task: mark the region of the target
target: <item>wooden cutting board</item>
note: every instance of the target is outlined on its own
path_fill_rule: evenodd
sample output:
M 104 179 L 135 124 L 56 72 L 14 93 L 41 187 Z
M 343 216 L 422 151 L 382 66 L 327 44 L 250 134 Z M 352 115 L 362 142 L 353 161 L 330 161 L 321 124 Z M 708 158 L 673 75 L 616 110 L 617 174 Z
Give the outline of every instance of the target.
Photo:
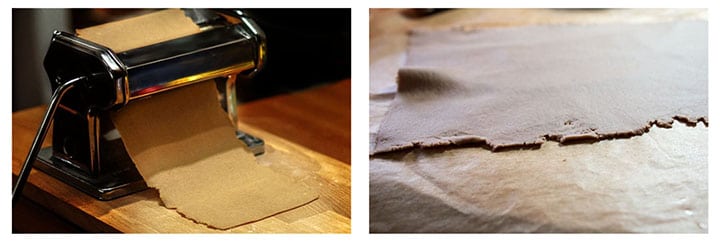
M 247 232 L 270 233 L 277 232 L 292 233 L 307 232 L 350 233 L 350 166 L 337 160 L 288 141 L 265 131 L 249 125 L 239 124 L 241 130 L 265 139 L 267 154 L 257 158 L 259 163 L 282 173 L 299 173 L 311 176 L 308 184 L 316 189 L 320 195 L 319 199 L 299 208 L 273 216 L 257 222 L 239 226 L 225 231 L 213 229 L 184 218 L 175 211 L 162 206 L 158 193 L 154 188 L 110 201 L 99 201 L 68 185 L 40 171 L 34 169 L 31 173 L 23 195 L 34 202 L 87 231 L 94 232 L 145 232 L 150 233 L 169 232 L 178 233 L 201 232 L 215 233 L 230 232 Z M 13 148 L 12 165 L 13 179 L 16 179 L 46 107 L 42 106 L 12 113 Z M 43 146 L 50 146 L 52 134 L 49 134 Z M 15 213 L 13 217 L 24 217 Z

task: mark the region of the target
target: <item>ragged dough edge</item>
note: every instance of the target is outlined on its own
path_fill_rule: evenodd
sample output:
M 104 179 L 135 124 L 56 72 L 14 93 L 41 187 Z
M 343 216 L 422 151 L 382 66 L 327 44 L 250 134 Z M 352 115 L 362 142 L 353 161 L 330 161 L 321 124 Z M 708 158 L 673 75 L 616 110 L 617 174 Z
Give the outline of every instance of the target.
M 286 212 L 305 206 L 318 200 L 320 198 L 316 196 L 316 198 L 306 203 L 299 205 L 296 207 L 290 208 L 262 218 L 244 223 L 232 226 L 225 228 L 216 227 L 204 222 L 186 215 L 177 208 L 179 207 L 165 207 L 175 211 L 179 214 L 184 218 L 188 219 L 197 224 L 203 225 L 210 229 L 219 231 L 223 231 L 223 232 L 231 230 L 235 228 L 251 224 L 267 219 Z M 156 188 L 158 191 L 160 190 Z
M 228 231 L 233 229 L 239 227 L 255 223 L 296 209 L 305 206 L 318 200 L 320 196 L 317 196 L 313 199 L 307 202 L 285 210 L 279 211 L 270 215 L 258 219 L 235 225 L 223 228 L 211 225 L 194 217 L 191 217 L 183 213 L 183 209 L 177 206 L 170 206 L 166 204 L 162 200 L 162 196 L 160 196 L 162 206 L 170 210 L 173 210 L 184 218 L 190 220 L 195 223 L 206 226 L 209 229 L 220 231 Z M 151 187 L 157 190 L 159 195 L 162 195 L 162 190 L 159 188 Z M 261 164 L 257 166 L 262 166 Z
M 579 133 L 561 134 L 546 134 L 540 135 L 531 141 L 524 141 L 516 143 L 496 143 L 485 137 L 477 135 L 467 134 L 447 136 L 436 136 L 419 138 L 406 142 L 380 146 L 384 139 L 380 136 L 375 136 L 374 148 L 370 155 L 413 149 L 414 148 L 425 149 L 456 146 L 476 146 L 483 147 L 494 152 L 523 149 L 539 149 L 542 144 L 547 141 L 555 141 L 563 145 L 567 145 L 579 143 L 592 143 L 602 140 L 628 138 L 641 135 L 648 132 L 653 125 L 662 128 L 672 128 L 672 124 L 676 120 L 694 128 L 700 121 L 708 128 L 709 120 L 707 116 L 694 117 L 682 115 L 675 115 L 671 117 L 651 120 L 644 125 L 633 130 L 601 133 L 596 132 L 598 128 L 585 129 Z M 428 67 L 408 67 L 399 69 L 396 81 L 398 85 L 398 93 L 405 93 L 427 98 L 427 93 L 436 94 L 440 93 L 449 94 L 455 94 L 462 93 L 465 89 L 460 82 L 455 82 L 451 73 L 441 72 Z
M 570 134 L 545 134 L 538 137 L 533 141 L 525 141 L 521 143 L 501 144 L 493 143 L 484 137 L 476 135 L 462 135 L 420 138 L 424 139 L 430 139 L 430 141 L 415 140 L 408 142 L 389 145 L 382 149 L 378 146 L 382 140 L 379 129 L 375 137 L 374 149 L 370 152 L 370 156 L 386 153 L 407 150 L 415 148 L 426 149 L 453 146 L 477 146 L 484 147 L 494 152 L 509 150 L 526 149 L 530 148 L 537 149 L 546 141 L 555 141 L 564 145 L 576 143 L 590 143 L 599 141 L 638 136 L 648 132 L 653 125 L 667 129 L 672 128 L 673 121 L 677 120 L 693 128 L 700 121 L 707 127 L 709 126 L 708 116 L 692 117 L 680 115 L 676 115 L 668 119 L 659 118 L 650 121 L 642 127 L 629 131 L 610 133 L 597 133 L 595 128 L 586 133 Z M 405 67 L 399 69 L 396 81 L 398 88 L 395 94 L 399 94 L 402 90 L 422 93 L 426 91 L 434 91 L 451 92 L 465 88 L 460 83 L 454 82 L 449 85 L 438 82 L 439 77 L 445 80 L 455 80 L 451 78 L 444 79 L 448 74 L 437 73 L 430 67 Z M 459 26 L 448 28 L 415 28 L 407 31 L 407 36 L 459 32 L 463 32 L 467 34 L 484 31 L 506 31 L 514 29 L 531 28 L 554 28 L 560 26 L 594 26 L 611 24 L 624 25 L 630 24 L 643 25 L 661 24 L 675 21 L 675 19 L 662 21 L 640 22 L 629 22 L 620 21 L 580 23 L 546 23 L 530 25 L 508 26 L 501 25 L 492 27 L 484 26 L 472 28 L 466 28 Z M 406 88 L 402 86 L 417 85 L 412 82 L 404 81 L 403 75 L 422 79 L 421 84 L 430 84 L 436 88 Z M 706 17 L 694 18 L 680 19 L 689 22 L 703 22 L 707 24 Z M 412 38 L 407 38 L 407 46 L 411 45 Z M 406 48 L 405 55 L 406 57 L 412 48 Z
M 606 140 L 628 138 L 642 135 L 649 132 L 651 127 L 655 126 L 659 128 L 670 129 L 675 120 L 693 128 L 699 123 L 703 123 L 707 128 L 709 125 L 709 120 L 707 116 L 697 117 L 692 117 L 677 115 L 669 119 L 658 119 L 648 122 L 645 126 L 629 131 L 625 131 L 610 133 L 600 133 L 594 132 L 559 135 L 561 134 L 547 134 L 539 136 L 533 141 L 524 141 L 520 143 L 498 144 L 491 141 L 484 137 L 476 135 L 462 135 L 439 137 L 434 137 L 414 140 L 409 142 L 397 144 L 392 144 L 383 148 L 378 148 L 380 138 L 376 136 L 375 149 L 369 154 L 372 156 L 384 153 L 413 149 L 425 149 L 455 146 L 473 146 L 484 147 L 494 152 L 500 152 L 509 150 L 528 149 L 538 149 L 541 145 L 547 141 L 554 141 L 564 145 L 569 145 L 577 143 L 593 143 L 602 140 Z

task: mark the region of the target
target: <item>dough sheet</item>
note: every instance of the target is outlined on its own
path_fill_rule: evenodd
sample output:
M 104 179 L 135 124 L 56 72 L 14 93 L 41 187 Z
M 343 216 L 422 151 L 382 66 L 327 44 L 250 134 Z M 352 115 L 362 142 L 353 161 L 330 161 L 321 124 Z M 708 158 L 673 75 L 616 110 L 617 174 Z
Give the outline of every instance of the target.
M 293 181 L 289 176 L 277 173 L 265 166 L 258 165 L 254 156 L 235 135 L 236 129 L 220 106 L 214 81 L 206 81 L 131 102 L 111 116 L 136 167 L 149 186 L 157 189 L 165 207 L 174 209 L 187 218 L 214 228 L 225 229 L 255 221 L 304 205 L 316 199 L 319 195 L 303 184 Z M 77 30 L 80 37 L 105 46 L 119 52 L 170 40 L 199 32 L 199 27 L 179 9 L 170 9 L 92 27 Z
M 583 143 L 567 146 L 548 140 L 536 150 L 512 150 L 497 152 L 474 146 L 443 146 L 403 150 L 371 156 L 369 164 L 370 232 L 594 232 L 685 232 L 708 233 L 708 128 L 702 125 L 691 127 L 676 123 L 670 130 L 654 126 L 645 134 L 628 138 L 603 140 L 590 144 Z M 396 83 L 398 68 L 404 66 L 412 53 L 405 50 L 407 46 L 417 47 L 414 41 L 406 41 L 428 31 L 421 31 L 408 36 L 406 30 L 415 28 L 463 31 L 498 29 L 532 25 L 587 25 L 614 23 L 643 24 L 657 22 L 706 20 L 707 9 L 462 9 L 447 11 L 424 18 L 411 19 L 403 17 L 400 10 L 373 9 L 370 18 L 370 77 L 370 152 L 375 148 L 375 139 L 385 117 L 395 109 Z
M 77 34 L 86 39 L 110 48 L 115 52 L 121 52 L 182 37 L 200 32 L 200 28 L 188 17 L 186 17 L 183 11 L 179 9 L 167 9 L 148 14 L 104 24 L 76 30 Z
M 265 218 L 303 205 L 317 198 L 318 194 L 303 184 L 294 182 L 289 176 L 280 174 L 267 167 L 258 165 L 254 156 L 241 141 L 235 137 L 235 129 L 220 106 L 214 82 L 202 82 L 169 92 L 157 94 L 149 98 L 133 102 L 114 114 L 112 118 L 136 167 L 145 180 L 149 187 L 157 188 L 165 207 L 175 209 L 185 217 L 218 229 L 226 229 Z
M 646 133 L 651 126 L 670 127 L 675 119 L 691 125 L 702 122 L 707 126 L 707 86 L 708 82 L 707 21 L 681 21 L 667 23 L 633 24 L 563 25 L 476 29 L 468 31 L 462 29 L 413 31 L 410 35 L 405 68 L 398 70 L 397 81 L 398 89 L 391 107 L 379 128 L 372 154 L 418 147 L 423 148 L 451 145 L 480 144 L 495 150 L 539 145 L 548 140 L 570 143 L 629 137 Z

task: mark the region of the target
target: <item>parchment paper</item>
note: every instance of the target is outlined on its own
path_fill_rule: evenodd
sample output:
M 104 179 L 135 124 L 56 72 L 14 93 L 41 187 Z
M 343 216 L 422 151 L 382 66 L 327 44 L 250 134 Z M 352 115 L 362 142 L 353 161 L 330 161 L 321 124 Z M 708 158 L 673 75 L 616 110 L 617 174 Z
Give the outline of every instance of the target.
M 678 123 L 672 129 L 652 128 L 649 133 L 627 139 L 605 140 L 592 144 L 560 146 L 555 142 L 546 142 L 539 150 L 519 150 L 495 152 L 475 147 L 447 149 L 420 149 L 377 156 L 370 164 L 370 232 L 377 232 L 707 232 L 708 199 L 707 130 L 704 126 L 690 127 Z
M 427 147 L 466 143 L 487 144 L 494 150 L 525 145 L 537 145 L 547 140 L 564 142 L 617 138 L 643 134 L 653 124 L 669 128 L 675 119 L 693 124 L 707 120 L 707 21 L 651 24 L 619 24 L 522 27 L 514 28 L 493 28 L 476 30 L 416 31 L 411 34 L 406 67 L 398 72 L 398 91 L 391 109 L 380 127 L 374 153 L 384 152 L 412 147 Z
M 166 207 L 173 208 L 186 217 L 198 222 L 220 229 L 225 229 L 264 218 L 305 204 L 317 198 L 317 194 L 304 185 L 293 182 L 288 176 L 279 174 L 266 167 L 257 164 L 253 155 L 235 135 L 235 130 L 217 101 L 217 93 L 214 82 L 202 82 L 181 89 L 154 95 L 148 99 L 132 102 L 118 112 L 113 114 L 112 118 L 135 165 L 149 186 L 158 189 L 162 200 Z
M 707 143 L 708 129 L 701 125 L 694 127 L 676 124 L 670 129 L 651 128 L 648 133 L 627 139 L 604 140 L 596 143 L 560 146 L 555 142 L 545 142 L 539 150 L 516 150 L 494 153 L 479 147 L 444 149 L 404 150 L 370 157 L 370 232 L 379 232 L 708 232 L 707 187 Z M 706 20 L 707 9 L 606 9 L 588 10 L 548 9 L 468 9 L 452 10 L 424 18 L 410 19 L 402 16 L 402 10 L 390 9 L 374 10 L 370 13 L 370 152 L 375 148 L 375 137 L 396 93 L 396 77 L 406 58 L 407 30 L 411 28 L 468 30 L 519 26 L 618 23 L 650 23 L 689 20 Z

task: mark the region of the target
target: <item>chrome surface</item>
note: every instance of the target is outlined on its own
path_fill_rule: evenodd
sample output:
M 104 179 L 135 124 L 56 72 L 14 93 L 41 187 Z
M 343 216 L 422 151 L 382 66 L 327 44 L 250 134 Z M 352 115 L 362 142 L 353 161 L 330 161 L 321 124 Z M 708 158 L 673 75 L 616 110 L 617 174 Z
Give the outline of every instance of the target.
M 91 75 L 81 88 L 70 92 L 55 116 L 54 121 L 53 147 L 43 149 L 37 167 L 43 171 L 101 200 L 107 200 L 145 189 L 146 185 L 134 166 L 120 139 L 110 141 L 102 138 L 102 134 L 115 129 L 110 119 L 111 114 L 134 100 L 199 82 L 214 81 L 221 95 L 220 101 L 234 125 L 237 121 L 236 79 L 247 78 L 257 72 L 264 64 L 266 52 L 265 34 L 254 22 L 240 11 L 192 9 L 184 12 L 202 29 L 199 33 L 122 52 L 114 53 L 108 48 L 65 32 L 55 32 L 45 62 L 46 71 L 52 80 L 61 80 L 65 76 L 72 75 L 76 76 Z M 264 153 L 264 142 L 260 139 L 237 130 L 236 135 L 257 155 Z M 54 87 L 57 91 L 62 82 L 53 82 Z M 102 74 L 87 74 L 88 70 Z
M 98 44 L 85 40 L 67 32 L 55 31 L 53 34 L 52 42 L 56 42 L 72 49 L 97 58 L 106 68 L 107 73 L 113 84 L 115 96 L 110 106 L 121 105 L 125 105 L 129 100 L 128 84 L 126 78 L 125 78 L 127 74 L 126 69 L 117 56 L 108 48 Z M 107 109 L 111 107 L 103 107 Z M 65 57 L 57 57 L 60 58 L 67 58 Z
M 73 79 L 66 82 L 55 90 L 51 98 L 51 100 L 43 118 L 37 133 L 33 141 L 29 152 L 19 173 L 17 181 L 12 194 L 12 205 L 14 206 L 19 199 L 22 193 L 22 191 L 26 183 L 32 167 L 37 158 L 40 149 L 49 129 L 50 121 L 58 107 L 60 101 L 69 90 L 75 87 L 81 81 L 86 80 L 86 77 L 79 77 L 74 79 Z

